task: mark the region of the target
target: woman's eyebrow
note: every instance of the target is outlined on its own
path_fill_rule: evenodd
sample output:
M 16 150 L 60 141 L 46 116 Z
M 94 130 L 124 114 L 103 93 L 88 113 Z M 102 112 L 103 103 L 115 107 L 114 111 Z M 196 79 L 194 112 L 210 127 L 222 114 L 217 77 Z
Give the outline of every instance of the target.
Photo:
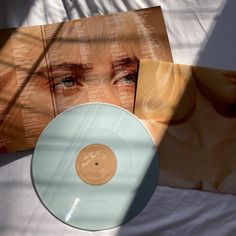
M 116 67 L 125 67 L 129 66 L 136 65 L 139 63 L 139 59 L 135 57 L 134 58 L 130 57 L 125 57 L 127 58 L 123 58 L 114 60 L 113 65 L 114 69 Z
M 82 70 L 84 71 L 93 69 L 92 68 L 92 64 L 86 63 L 70 63 L 65 62 L 58 64 L 54 64 L 47 66 L 45 66 L 40 68 L 39 73 L 44 73 L 48 71 L 49 72 L 60 71 L 67 70 L 65 71 L 71 70 L 71 71 L 76 73 L 77 72 L 81 72 Z
M 113 61 L 112 66 L 111 80 L 113 80 L 115 76 L 123 71 L 125 71 L 128 67 L 129 69 L 131 68 L 136 72 L 137 68 L 138 70 L 139 59 L 136 57 L 124 57 L 126 58 L 117 59 Z
M 59 64 L 51 65 L 49 67 L 49 70 L 61 70 L 65 69 L 67 70 L 69 69 L 75 72 L 78 70 L 80 71 L 83 70 L 88 70 L 92 68 L 92 64 L 74 63 L 63 63 Z
M 134 57 L 135 58 L 130 57 L 126 57 L 126 58 L 117 59 L 113 61 L 112 68 L 112 77 L 116 75 L 117 72 L 121 72 L 121 71 L 131 67 L 132 68 L 136 70 L 138 68 L 139 60 L 138 58 Z

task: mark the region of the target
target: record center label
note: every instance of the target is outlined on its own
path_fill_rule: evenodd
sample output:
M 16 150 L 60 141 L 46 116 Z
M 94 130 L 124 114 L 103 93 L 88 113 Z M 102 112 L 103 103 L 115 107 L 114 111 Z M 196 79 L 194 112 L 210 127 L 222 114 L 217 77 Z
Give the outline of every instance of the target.
M 109 181 L 114 175 L 116 171 L 117 167 L 117 160 L 115 155 L 111 148 L 105 145 L 101 144 L 92 144 L 85 146 L 79 153 L 76 159 L 76 171 L 79 177 L 85 182 L 89 184 L 96 185 L 100 185 L 105 183 Z

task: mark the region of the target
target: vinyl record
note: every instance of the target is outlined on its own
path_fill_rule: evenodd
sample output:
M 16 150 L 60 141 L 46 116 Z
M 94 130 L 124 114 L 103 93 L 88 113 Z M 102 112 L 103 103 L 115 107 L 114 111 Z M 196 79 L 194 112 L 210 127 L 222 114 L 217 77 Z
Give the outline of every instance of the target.
M 131 113 L 124 109 L 114 105 L 103 103 L 87 103 L 89 104 L 80 105 L 67 110 L 59 115 L 45 128 L 38 141 L 33 155 L 32 164 L 32 178 L 37 195 L 48 210 L 56 217 L 63 222 L 74 227 L 86 230 L 99 230 L 111 228 L 121 225 L 133 218 L 144 208 L 151 196 L 155 188 L 157 182 L 158 168 L 158 162 L 157 149 L 151 136 L 141 121 L 140 121 Z

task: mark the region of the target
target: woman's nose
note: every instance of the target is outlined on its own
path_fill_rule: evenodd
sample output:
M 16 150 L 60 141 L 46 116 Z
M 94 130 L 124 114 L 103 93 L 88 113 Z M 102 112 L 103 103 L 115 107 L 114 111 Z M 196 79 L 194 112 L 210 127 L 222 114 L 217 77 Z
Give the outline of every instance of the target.
M 108 103 L 109 103 L 120 106 L 122 105 L 121 102 L 118 89 L 113 86 L 109 84 L 107 84 L 103 86 L 103 96 L 102 101 Z
M 93 100 L 99 101 L 101 102 L 110 103 L 115 105 L 122 106 L 121 100 L 122 101 L 119 90 L 118 86 L 113 85 L 112 82 L 112 74 L 111 70 L 106 70 L 103 68 L 102 72 L 100 67 L 100 71 L 99 68 L 95 68 L 94 70 L 93 77 L 91 81 L 91 85 L 89 91 L 90 94 L 92 90 L 95 96 L 93 96 Z

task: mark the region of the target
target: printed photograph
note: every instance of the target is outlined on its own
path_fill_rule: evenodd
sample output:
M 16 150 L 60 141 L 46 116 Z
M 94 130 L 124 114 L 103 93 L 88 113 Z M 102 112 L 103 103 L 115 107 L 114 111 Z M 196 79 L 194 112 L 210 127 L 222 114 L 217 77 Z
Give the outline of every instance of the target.
M 41 132 L 54 117 L 72 106 L 90 102 L 103 102 L 115 104 L 133 112 L 136 85 L 138 73 L 139 60 L 147 58 L 168 61 L 173 61 L 162 12 L 160 7 L 154 7 L 140 10 L 81 19 L 72 21 L 41 26 L 25 27 L 0 30 L 2 37 L 0 41 L 1 46 L 0 55 L 0 152 L 12 152 L 34 148 L 36 142 Z
M 236 194 L 236 161 L 235 157 L 236 149 L 236 72 L 224 70 L 177 64 L 152 60 L 141 60 L 140 65 L 135 106 L 135 113 L 146 125 L 152 134 L 156 142 L 160 161 L 160 171 L 158 184 L 168 186 L 209 191 L 213 191 Z

